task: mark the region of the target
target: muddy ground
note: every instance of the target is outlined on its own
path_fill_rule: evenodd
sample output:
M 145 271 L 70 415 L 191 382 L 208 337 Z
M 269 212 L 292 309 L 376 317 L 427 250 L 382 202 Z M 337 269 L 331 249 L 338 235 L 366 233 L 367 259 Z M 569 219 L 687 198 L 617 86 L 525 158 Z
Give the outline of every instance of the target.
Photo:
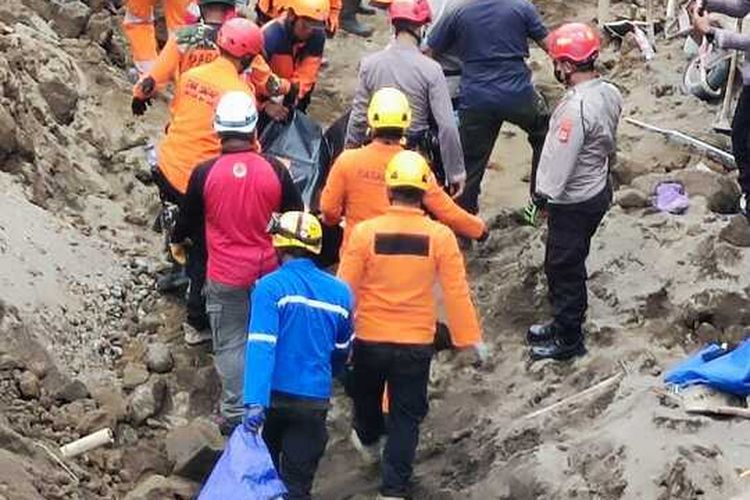
M 143 167 L 143 145 L 157 138 L 167 118 L 165 100 L 158 101 L 144 120 L 130 117 L 126 49 L 115 18 L 97 0 L 11 0 L 0 4 L 0 365 L 0 499 L 65 498 L 191 498 L 221 441 L 208 418 L 215 408 L 218 384 L 207 349 L 185 347 L 180 336 L 180 299 L 154 293 L 154 276 L 163 265 L 159 237 L 149 229 L 158 205 L 155 189 L 134 178 Z M 423 499 L 496 499 L 569 498 L 596 499 L 705 499 L 750 498 L 749 485 L 738 476 L 750 467 L 749 422 L 688 416 L 662 388 L 662 372 L 691 350 L 708 340 L 739 341 L 750 325 L 749 226 L 733 214 L 738 199 L 733 175 L 707 160 L 624 123 L 619 138 L 619 163 L 613 170 L 618 200 L 594 240 L 590 262 L 589 356 L 566 363 L 529 363 L 523 342 L 525 327 L 548 314 L 542 267 L 545 230 L 518 226 L 511 211 L 525 204 L 530 153 L 522 132 L 504 127 L 482 193 L 482 216 L 492 224 L 491 239 L 467 256 L 473 288 L 493 357 L 489 365 L 477 371 L 460 357 L 443 353 L 433 366 L 431 412 L 424 425 L 416 470 L 416 497 Z M 682 94 L 679 84 L 685 63 L 680 40 L 658 42 L 656 59 L 645 64 L 631 39 L 608 47 L 602 55 L 602 73 L 624 91 L 625 115 L 695 134 L 727 147 L 727 139 L 709 132 L 717 108 Z M 316 496 L 323 499 L 371 499 L 377 490 L 377 472 L 360 468 L 346 438 L 349 431 L 348 401 L 337 396 L 331 415 L 331 441 L 317 478 Z M 325 124 L 343 112 L 354 88 L 358 59 L 384 45 L 389 34 L 382 16 L 372 20 L 379 28 L 371 41 L 339 34 L 326 48 L 330 65 L 324 72 L 310 112 Z M 654 183 L 671 177 L 684 182 L 693 204 L 684 216 L 666 216 L 647 208 Z M 59 464 L 49 451 L 106 425 L 116 430 L 114 445 Z M 593 20 L 594 4 L 543 0 L 537 4 L 549 26 L 568 19 Z M 534 49 L 531 60 L 537 84 L 552 102 L 561 94 L 543 52 Z M 602 381 L 602 389 L 570 406 L 548 407 Z M 629 12 L 627 4 L 615 3 L 614 12 Z

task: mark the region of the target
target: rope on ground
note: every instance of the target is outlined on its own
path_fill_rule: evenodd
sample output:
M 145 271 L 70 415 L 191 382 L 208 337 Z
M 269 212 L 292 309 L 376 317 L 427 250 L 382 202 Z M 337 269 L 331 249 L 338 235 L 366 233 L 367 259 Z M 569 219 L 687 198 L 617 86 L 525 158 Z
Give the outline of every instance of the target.
M 613 385 L 621 379 L 626 374 L 623 372 L 618 372 L 618 373 L 576 394 L 559 401 L 558 402 L 544 408 L 529 414 L 523 417 L 525 419 L 531 419 L 553 411 L 561 407 L 576 403 L 592 395 L 597 393 L 603 389 Z

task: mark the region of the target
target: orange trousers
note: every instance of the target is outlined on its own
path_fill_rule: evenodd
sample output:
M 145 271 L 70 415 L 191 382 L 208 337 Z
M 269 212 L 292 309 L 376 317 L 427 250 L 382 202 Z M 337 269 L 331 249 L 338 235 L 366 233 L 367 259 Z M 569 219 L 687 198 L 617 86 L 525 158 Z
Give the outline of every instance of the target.
M 159 0 L 126 0 L 126 11 L 123 23 L 123 31 L 130 45 L 131 53 L 135 66 L 141 74 L 148 72 L 153 64 L 157 57 L 157 47 L 154 12 L 155 6 Z M 190 0 L 162 0 L 168 31 L 172 32 L 177 28 L 185 24 L 187 9 Z

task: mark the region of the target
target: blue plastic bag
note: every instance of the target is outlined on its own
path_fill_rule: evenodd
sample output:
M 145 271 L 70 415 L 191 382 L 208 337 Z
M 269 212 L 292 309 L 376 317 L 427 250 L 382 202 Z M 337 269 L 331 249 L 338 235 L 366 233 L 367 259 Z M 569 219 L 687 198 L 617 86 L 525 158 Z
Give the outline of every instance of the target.
M 716 344 L 711 344 L 670 370 L 665 376 L 665 382 L 680 386 L 687 386 L 697 384 L 703 384 L 721 391 L 741 396 L 750 396 L 750 339 L 746 339 L 733 350 L 729 351 Z
M 287 491 L 274 466 L 268 450 L 261 436 L 245 430 L 243 426 L 239 424 L 232 434 L 220 458 L 202 489 L 198 498 L 200 500 L 270 500 L 284 495 Z

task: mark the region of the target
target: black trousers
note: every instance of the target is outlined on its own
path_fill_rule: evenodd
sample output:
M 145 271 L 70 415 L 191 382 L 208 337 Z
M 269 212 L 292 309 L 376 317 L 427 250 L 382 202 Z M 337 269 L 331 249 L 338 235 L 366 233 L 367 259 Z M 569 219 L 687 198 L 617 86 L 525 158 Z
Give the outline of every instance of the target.
M 732 152 L 739 172 L 738 180 L 742 192 L 750 195 L 750 86 L 743 86 L 735 111 L 732 123 L 731 137 L 732 141 Z
M 327 409 L 320 409 L 289 407 L 291 408 L 272 408 L 268 410 L 263 430 L 263 437 L 269 449 L 274 464 L 288 490 L 284 498 L 290 500 L 309 500 L 317 467 L 327 445 L 328 437 L 326 426 Z
M 191 236 L 192 245 L 188 248 L 187 263 L 185 267 L 185 271 L 190 281 L 186 298 L 187 322 L 199 331 L 209 328 L 209 322 L 205 306 L 205 299 L 203 292 L 206 278 L 207 252 L 204 231 L 200 230 L 197 234 Z M 158 188 L 162 203 L 166 202 L 181 206 L 185 196 L 174 188 L 158 168 L 153 171 L 154 181 Z
M 530 195 L 534 192 L 537 167 L 548 129 L 549 111 L 546 101 L 541 94 L 535 93 L 525 102 L 519 102 L 515 108 L 502 110 L 470 109 L 459 110 L 459 131 L 464 153 L 464 157 L 467 176 L 465 190 L 457 202 L 461 207 L 474 214 L 478 213 L 478 201 L 481 190 L 481 184 L 487 164 L 503 123 L 507 121 L 521 127 L 527 134 L 529 143 L 532 149 L 532 164 L 530 188 Z
M 382 483 L 380 493 L 386 496 L 409 496 L 413 464 L 419 439 L 419 425 L 428 413 L 427 389 L 430 365 L 434 350 L 434 346 L 404 346 L 395 344 L 373 343 L 357 341 L 354 347 L 353 359 L 354 371 L 354 428 L 363 444 L 368 445 L 375 443 L 383 434 L 387 435 L 382 465 Z M 382 409 L 382 397 L 386 382 L 388 386 L 389 412 L 386 422 Z
M 544 265 L 549 289 L 549 297 L 553 310 L 554 320 L 568 336 L 568 341 L 574 341 L 581 337 L 581 327 L 584 321 L 587 308 L 587 280 L 586 259 L 589 253 L 591 240 L 597 229 L 611 202 L 611 189 L 608 185 L 600 194 L 585 202 L 570 205 L 548 204 L 548 232 Z

